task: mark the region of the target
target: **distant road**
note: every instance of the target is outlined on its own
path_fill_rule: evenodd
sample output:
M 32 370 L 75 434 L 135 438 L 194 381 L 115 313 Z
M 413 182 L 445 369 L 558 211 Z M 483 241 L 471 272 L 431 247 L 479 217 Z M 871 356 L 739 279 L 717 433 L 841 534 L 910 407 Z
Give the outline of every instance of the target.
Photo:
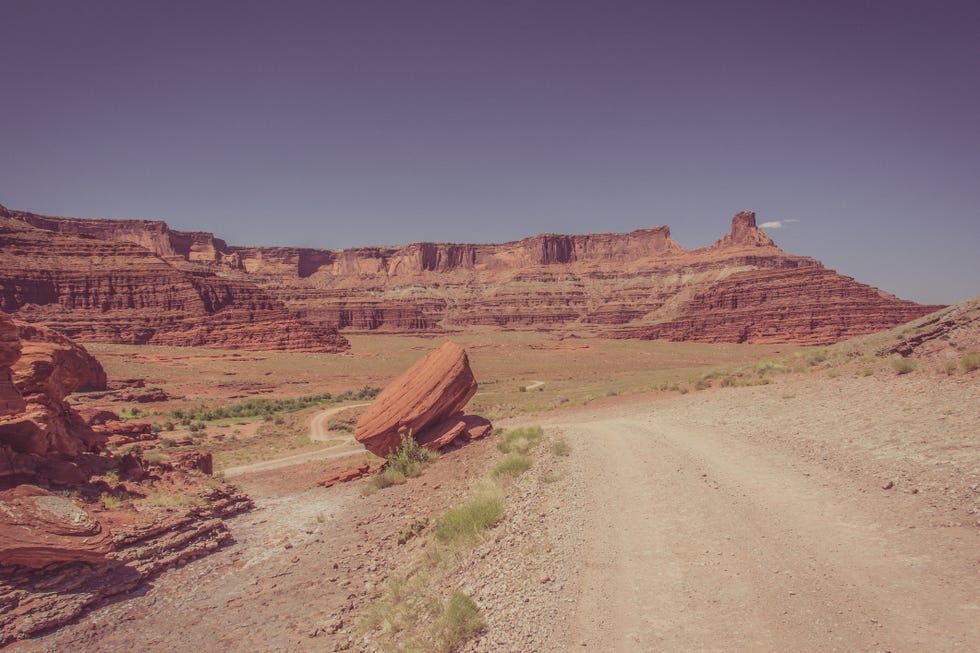
M 224 475 L 228 477 L 297 465 L 317 460 L 324 460 L 348 456 L 364 451 L 363 447 L 354 440 L 353 436 L 346 434 L 342 435 L 330 432 L 328 428 L 328 422 L 331 417 L 348 410 L 369 405 L 369 403 L 363 403 L 329 408 L 318 413 L 311 419 L 309 437 L 312 442 L 321 442 L 342 439 L 346 441 L 342 444 L 324 448 L 319 450 L 297 454 L 271 460 L 232 467 L 223 470 Z

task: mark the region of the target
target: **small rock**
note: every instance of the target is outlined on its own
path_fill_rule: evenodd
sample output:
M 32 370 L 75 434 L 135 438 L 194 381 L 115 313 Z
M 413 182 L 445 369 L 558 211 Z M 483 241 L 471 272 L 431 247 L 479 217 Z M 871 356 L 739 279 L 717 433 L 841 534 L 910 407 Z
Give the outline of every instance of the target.
M 887 490 L 891 489 L 895 486 L 893 481 L 889 481 L 884 485 L 883 484 L 882 489 Z

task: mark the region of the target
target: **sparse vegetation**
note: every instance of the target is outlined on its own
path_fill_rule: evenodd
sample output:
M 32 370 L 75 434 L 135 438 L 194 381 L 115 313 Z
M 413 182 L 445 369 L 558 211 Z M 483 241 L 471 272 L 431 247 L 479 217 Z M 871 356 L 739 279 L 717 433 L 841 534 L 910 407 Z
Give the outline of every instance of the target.
M 372 399 L 380 393 L 381 388 L 369 386 L 365 386 L 356 391 L 346 391 L 337 395 L 325 393 L 294 398 L 256 398 L 225 406 L 211 406 L 204 404 L 190 408 L 179 408 L 172 411 L 170 417 L 181 420 L 208 422 L 226 419 L 253 417 L 269 417 L 271 422 L 275 413 L 293 412 L 315 406 L 348 401 Z
M 395 470 L 407 478 L 418 476 L 424 465 L 432 460 L 438 454 L 421 446 L 412 435 L 402 435 L 400 448 L 389 457 L 385 466 L 386 470 Z
M 447 602 L 440 617 L 433 626 L 436 641 L 440 644 L 440 650 L 446 652 L 455 650 L 464 642 L 485 629 L 485 622 L 474 599 L 459 591 L 454 591 Z
M 395 485 L 404 484 L 408 478 L 419 476 L 424 466 L 439 454 L 423 447 L 410 435 L 403 435 L 401 441 L 401 447 L 390 455 L 381 472 L 374 475 L 362 491 L 365 496 L 369 496 L 378 490 Z
M 570 446 L 564 438 L 558 437 L 553 443 L 551 447 L 552 453 L 556 456 L 564 457 L 569 455 L 571 450 Z
M 191 494 L 179 492 L 167 492 L 162 490 L 154 489 L 145 498 L 146 503 L 157 506 L 169 508 L 184 508 L 204 506 L 206 502 L 201 497 Z
M 154 463 L 158 463 L 169 462 L 170 459 L 163 451 L 154 449 L 155 450 L 150 450 L 143 453 L 143 457 L 147 462 Z
M 980 368 L 980 352 L 976 351 L 970 351 L 963 355 L 960 360 L 960 365 L 966 373 L 972 372 Z
M 907 358 L 898 357 L 891 360 L 891 365 L 898 375 L 902 375 L 910 373 L 916 370 L 917 366 L 914 360 Z
M 101 498 L 104 507 L 108 510 L 115 510 L 120 508 L 124 505 L 130 503 L 132 499 L 132 495 L 124 491 L 118 491 L 106 495 Z
M 528 456 L 514 451 L 505 455 L 505 458 L 494 467 L 491 474 L 494 478 L 498 478 L 502 476 L 518 476 L 529 469 L 532 464 L 532 459 Z
M 502 440 L 498 444 L 498 448 L 501 452 L 506 453 L 514 452 L 521 453 L 526 453 L 544 437 L 544 433 L 542 428 L 537 426 L 514 429 L 510 430 L 504 433 Z
M 444 543 L 475 539 L 482 530 L 495 524 L 503 517 L 504 507 L 504 499 L 502 491 L 495 485 L 485 481 L 477 488 L 469 499 L 459 506 L 451 509 L 440 519 L 434 532 L 436 539 Z

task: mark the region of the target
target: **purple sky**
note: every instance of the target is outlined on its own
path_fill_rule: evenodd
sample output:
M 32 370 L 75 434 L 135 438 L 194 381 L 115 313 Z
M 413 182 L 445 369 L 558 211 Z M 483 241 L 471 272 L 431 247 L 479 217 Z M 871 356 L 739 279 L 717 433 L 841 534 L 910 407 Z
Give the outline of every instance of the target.
M 0 204 L 55 216 L 163 218 L 176 228 L 213 231 L 233 244 L 301 245 L 327 248 L 420 241 L 500 242 L 543 232 L 623 231 L 666 223 L 684 247 L 705 246 L 724 234 L 735 211 L 756 210 L 760 221 L 797 220 L 769 233 L 786 251 L 818 257 L 829 267 L 905 298 L 943 304 L 980 293 L 980 1 L 658 2 L 490 0 L 273 2 L 1 0 L 0 13 Z

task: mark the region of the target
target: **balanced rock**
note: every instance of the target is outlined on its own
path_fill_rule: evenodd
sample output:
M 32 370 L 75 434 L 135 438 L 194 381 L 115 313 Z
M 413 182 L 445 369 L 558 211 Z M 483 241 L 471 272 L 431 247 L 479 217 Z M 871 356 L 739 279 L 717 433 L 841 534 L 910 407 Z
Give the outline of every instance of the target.
M 459 413 L 476 392 L 477 383 L 464 350 L 456 343 L 448 342 L 417 362 L 390 384 L 374 401 L 360 418 L 355 429 L 355 438 L 374 454 L 384 457 L 399 446 L 402 435 L 411 434 L 421 442 L 425 436 L 424 432 L 427 427 L 439 425 L 454 414 Z M 450 429 L 455 425 L 445 425 Z
M 23 485 L 0 493 L 0 548 L 0 565 L 20 565 L 32 568 L 40 568 L 55 562 L 100 562 L 112 549 L 112 540 L 109 531 L 68 498 L 52 494 L 35 486 Z

